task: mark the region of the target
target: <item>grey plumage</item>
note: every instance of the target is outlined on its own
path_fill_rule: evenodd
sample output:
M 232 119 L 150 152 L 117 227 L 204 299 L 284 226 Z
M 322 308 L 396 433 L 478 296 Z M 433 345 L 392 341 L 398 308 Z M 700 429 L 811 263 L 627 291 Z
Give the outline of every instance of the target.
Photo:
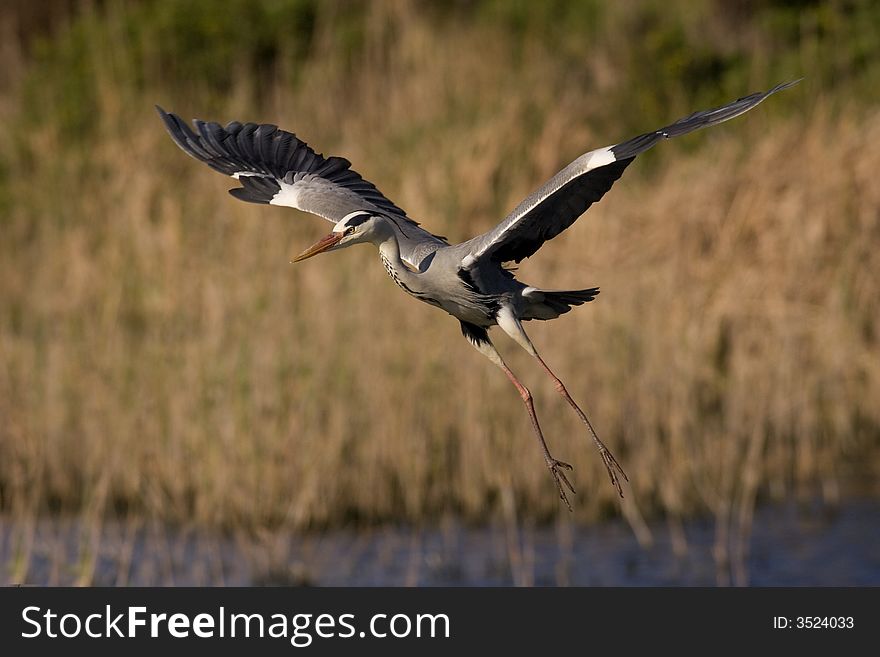
M 797 84 L 798 80 L 775 86 L 769 91 L 748 95 L 724 106 L 694 113 L 658 130 L 643 134 L 618 144 L 586 153 L 566 167 L 520 203 L 509 215 L 490 231 L 467 242 L 472 255 L 476 258 L 488 257 L 501 262 L 512 260 L 518 262 L 536 252 L 544 242 L 556 236 L 568 227 L 595 202 L 601 199 L 637 155 L 646 151 L 663 139 L 680 136 L 704 127 L 712 126 L 740 115 L 754 107 L 772 94 Z
M 387 198 L 372 184 L 351 168 L 351 163 L 343 157 L 323 157 L 294 135 L 269 124 L 231 122 L 224 127 L 217 123 L 194 120 L 195 132 L 179 117 L 156 106 L 157 110 L 173 140 L 185 152 L 223 174 L 237 178 L 241 186 L 230 190 L 230 194 L 241 200 L 254 203 L 289 205 L 283 192 L 293 190 L 298 202 L 292 206 L 315 214 L 335 223 L 351 212 L 359 210 L 377 211 L 392 217 L 402 226 L 401 249 L 405 260 L 413 264 L 421 260 L 433 247 L 447 245 L 446 239 L 425 231 L 401 209 Z
M 636 157 L 662 140 L 723 122 L 750 110 L 770 95 L 798 83 L 792 81 L 739 99 L 721 107 L 694 113 L 665 127 L 604 148 L 588 152 L 572 162 L 524 200 L 492 230 L 464 242 L 450 245 L 446 239 L 428 232 L 353 170 L 348 159 L 322 156 L 292 134 L 274 125 L 232 122 L 223 127 L 218 124 L 195 120 L 193 132 L 179 117 L 157 108 L 172 139 L 188 154 L 224 174 L 236 178 L 241 186 L 229 191 L 236 198 L 249 202 L 291 206 L 334 222 L 333 232 L 298 256 L 295 261 L 367 241 L 378 248 L 382 262 L 395 284 L 412 296 L 456 316 L 468 341 L 503 371 L 518 390 L 529 413 L 535 433 L 562 500 L 570 507 L 567 493 L 575 490 L 564 472 L 572 467 L 552 457 L 541 431 L 530 394 L 504 363 L 488 336 L 488 328 L 498 326 L 538 361 L 554 382 L 555 387 L 584 423 L 601 455 L 613 485 L 622 497 L 623 470 L 596 434 L 588 418 L 540 356 L 521 326 L 523 321 L 552 319 L 596 298 L 598 288 L 564 291 L 543 290 L 521 283 L 503 263 L 531 257 L 545 242 L 557 236 L 606 194 Z

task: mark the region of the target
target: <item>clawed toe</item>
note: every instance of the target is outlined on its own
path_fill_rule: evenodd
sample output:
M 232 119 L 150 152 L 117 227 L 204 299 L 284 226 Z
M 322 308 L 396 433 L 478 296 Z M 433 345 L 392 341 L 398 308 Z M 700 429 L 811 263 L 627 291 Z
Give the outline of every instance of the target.
M 573 510 L 565 488 L 567 487 L 572 494 L 576 494 L 575 489 L 565 474 L 564 470 L 572 471 L 573 469 L 570 464 L 550 458 L 547 462 L 548 467 L 552 474 L 561 498 L 571 513 Z
M 620 478 L 621 477 L 628 482 L 628 477 L 622 468 L 608 449 L 603 446 L 600 450 L 601 457 L 609 475 L 612 484 L 616 489 L 620 497 L 624 498 Z

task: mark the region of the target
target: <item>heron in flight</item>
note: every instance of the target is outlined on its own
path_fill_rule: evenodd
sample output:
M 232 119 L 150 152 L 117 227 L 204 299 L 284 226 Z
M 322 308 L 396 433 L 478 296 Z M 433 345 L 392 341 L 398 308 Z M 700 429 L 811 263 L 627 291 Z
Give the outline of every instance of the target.
M 578 157 L 518 205 L 504 220 L 487 232 L 456 245 L 426 230 L 355 171 L 347 159 L 320 155 L 293 134 L 274 125 L 232 122 L 225 126 L 195 119 L 193 132 L 180 117 L 156 107 L 171 137 L 182 150 L 219 172 L 236 179 L 241 186 L 230 190 L 231 196 L 247 202 L 286 206 L 317 215 L 333 223 L 331 232 L 294 258 L 294 262 L 366 242 L 378 248 L 380 260 L 394 282 L 410 296 L 443 310 L 459 320 L 464 338 L 508 376 L 520 395 L 528 413 L 534 433 L 562 501 L 571 509 L 567 492 L 576 493 L 566 473 L 572 466 L 551 456 L 536 414 L 531 394 L 508 367 L 490 340 L 488 329 L 496 325 L 535 359 L 553 382 L 555 388 L 576 413 L 599 452 L 614 487 L 622 498 L 621 479 L 627 479 L 626 473 L 597 434 L 587 416 L 539 354 L 523 328 L 523 321 L 553 319 L 595 298 L 599 288 L 560 291 L 540 289 L 517 280 L 507 263 L 522 261 L 574 223 L 594 203 L 600 200 L 637 156 L 660 141 L 728 120 L 749 110 L 774 93 L 799 82 L 794 80 L 761 93 L 754 93 L 718 108 L 694 113 L 667 126 Z

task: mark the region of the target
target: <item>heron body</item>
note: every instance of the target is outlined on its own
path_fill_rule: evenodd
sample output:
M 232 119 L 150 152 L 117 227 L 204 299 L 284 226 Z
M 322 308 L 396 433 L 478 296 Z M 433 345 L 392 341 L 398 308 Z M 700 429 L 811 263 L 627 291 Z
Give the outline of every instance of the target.
M 539 289 L 519 281 L 505 263 L 518 262 L 534 254 L 543 244 L 565 230 L 595 202 L 600 200 L 635 157 L 660 141 L 731 119 L 753 108 L 770 95 L 798 82 L 780 84 L 767 92 L 751 94 L 719 108 L 694 113 L 663 128 L 582 155 L 521 202 L 503 221 L 486 233 L 455 245 L 423 228 L 351 168 L 347 159 L 321 156 L 294 135 L 272 125 L 234 122 L 224 125 L 194 120 L 194 132 L 177 116 L 156 107 L 175 143 L 190 155 L 241 183 L 229 193 L 243 201 L 292 207 L 321 216 L 335 224 L 329 234 L 294 258 L 295 262 L 360 243 L 370 243 L 378 249 L 381 262 L 395 284 L 412 297 L 443 310 L 458 319 L 467 340 L 508 376 L 523 400 L 544 457 L 562 500 L 571 509 L 567 493 L 575 490 L 564 472 L 572 467 L 552 457 L 539 424 L 530 393 L 505 364 L 489 337 L 488 330 L 496 325 L 535 358 L 551 378 L 558 392 L 576 412 L 600 453 L 613 485 L 621 496 L 624 471 L 595 432 L 587 416 L 538 353 L 523 328 L 522 321 L 552 319 L 596 297 L 599 288 L 559 291 Z

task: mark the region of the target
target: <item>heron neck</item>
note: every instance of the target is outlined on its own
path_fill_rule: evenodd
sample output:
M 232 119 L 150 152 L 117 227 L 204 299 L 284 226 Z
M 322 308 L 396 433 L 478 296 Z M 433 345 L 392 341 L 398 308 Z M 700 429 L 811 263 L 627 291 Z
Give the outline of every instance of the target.
M 402 259 L 400 255 L 400 248 L 396 236 L 391 234 L 378 245 L 381 260 L 392 279 L 402 288 L 407 291 L 411 291 L 417 288 L 417 281 L 418 275 L 410 269 Z

